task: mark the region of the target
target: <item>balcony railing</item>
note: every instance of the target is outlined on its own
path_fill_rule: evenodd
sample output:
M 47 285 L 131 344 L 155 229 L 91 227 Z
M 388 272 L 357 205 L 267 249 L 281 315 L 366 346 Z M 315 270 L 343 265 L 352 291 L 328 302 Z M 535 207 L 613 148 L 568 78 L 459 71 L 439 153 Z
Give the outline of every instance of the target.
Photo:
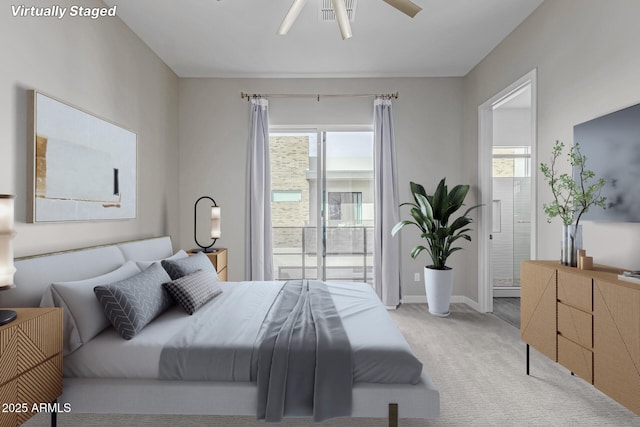
M 324 250 L 320 249 L 320 256 L 324 255 L 325 270 L 326 276 L 323 280 L 332 281 L 352 281 L 373 283 L 373 227 L 363 226 L 334 226 L 325 228 L 325 241 Z M 277 280 L 300 279 L 323 279 L 317 244 L 318 231 L 317 227 L 272 227 L 275 274 Z

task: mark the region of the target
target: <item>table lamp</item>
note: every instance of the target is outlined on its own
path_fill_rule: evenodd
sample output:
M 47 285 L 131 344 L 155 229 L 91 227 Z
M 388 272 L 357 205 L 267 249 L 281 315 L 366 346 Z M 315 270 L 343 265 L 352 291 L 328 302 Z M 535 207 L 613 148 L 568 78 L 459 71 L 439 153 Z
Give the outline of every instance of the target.
M 206 196 L 202 196 L 194 203 L 194 239 L 199 248 L 193 249 L 192 252 L 203 252 L 208 253 L 217 252 L 217 249 L 212 247 L 221 235 L 221 208 L 217 204 L 213 198 Z M 200 244 L 197 239 L 197 207 L 199 202 L 204 199 L 209 199 L 213 204 L 211 207 L 211 231 L 210 235 L 213 242 L 207 246 Z

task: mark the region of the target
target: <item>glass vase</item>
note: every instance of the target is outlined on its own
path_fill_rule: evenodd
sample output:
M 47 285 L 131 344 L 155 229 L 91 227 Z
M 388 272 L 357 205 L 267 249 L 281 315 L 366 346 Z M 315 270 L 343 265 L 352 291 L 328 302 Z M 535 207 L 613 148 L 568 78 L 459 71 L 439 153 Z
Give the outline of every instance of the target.
M 563 225 L 562 228 L 561 253 L 561 263 L 566 266 L 577 267 L 578 257 L 578 250 L 583 248 L 582 231 L 582 225 L 577 226 L 572 224 L 570 225 Z

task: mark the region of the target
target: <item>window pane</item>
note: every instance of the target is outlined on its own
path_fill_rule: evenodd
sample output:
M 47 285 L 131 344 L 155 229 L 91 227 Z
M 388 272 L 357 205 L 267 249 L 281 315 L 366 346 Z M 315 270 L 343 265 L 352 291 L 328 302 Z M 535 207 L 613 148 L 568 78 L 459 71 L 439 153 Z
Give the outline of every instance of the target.
M 318 274 L 317 261 L 315 217 L 317 194 L 315 187 L 316 183 L 314 170 L 317 163 L 316 132 L 270 132 L 270 146 L 272 190 L 272 228 L 274 259 L 274 274 L 276 279 L 285 280 L 290 279 L 317 278 Z
M 272 202 L 302 202 L 302 191 L 290 190 L 291 191 L 275 190 L 272 193 Z
M 373 282 L 373 215 L 374 211 L 373 174 L 373 132 L 326 132 L 326 204 L 327 208 L 326 223 L 326 280 L 345 281 Z

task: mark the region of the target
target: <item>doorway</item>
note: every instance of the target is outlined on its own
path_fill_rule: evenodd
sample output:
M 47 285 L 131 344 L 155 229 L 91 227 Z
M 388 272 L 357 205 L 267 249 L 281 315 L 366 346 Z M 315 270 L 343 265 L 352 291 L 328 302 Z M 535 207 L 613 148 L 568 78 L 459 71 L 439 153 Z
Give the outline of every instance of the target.
M 502 315 L 512 324 L 519 323 L 519 311 L 513 307 L 519 307 L 520 285 L 520 262 L 525 259 L 535 259 L 535 187 L 536 99 L 536 73 L 534 69 L 479 107 L 479 152 L 480 188 L 482 203 L 488 207 L 480 217 L 479 231 L 480 257 L 479 304 L 481 311 Z
M 374 221 L 373 162 L 373 133 L 371 129 L 329 127 L 298 130 L 270 129 L 270 145 L 272 188 L 272 219 L 274 274 L 276 280 L 303 279 L 315 279 L 329 281 L 352 281 L 373 283 L 373 229 Z

